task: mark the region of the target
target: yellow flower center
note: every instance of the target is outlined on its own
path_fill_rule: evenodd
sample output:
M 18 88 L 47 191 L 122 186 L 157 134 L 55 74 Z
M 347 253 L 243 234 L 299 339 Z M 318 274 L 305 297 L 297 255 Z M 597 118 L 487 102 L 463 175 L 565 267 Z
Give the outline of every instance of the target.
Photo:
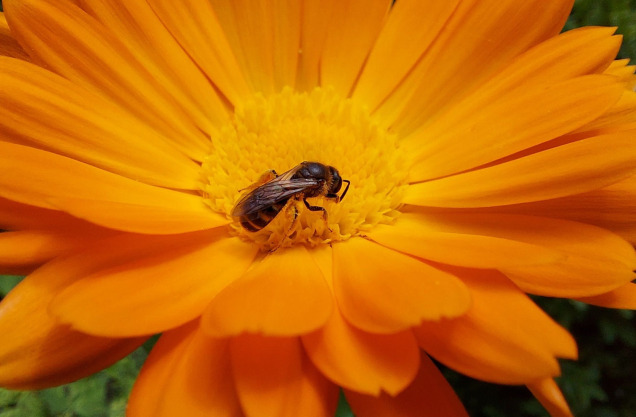
M 233 117 L 212 139 L 211 151 L 202 164 L 202 190 L 207 204 L 212 210 L 223 213 L 233 220 L 231 227 L 232 233 L 254 242 L 267 251 L 302 243 L 310 247 L 345 240 L 352 236 L 359 235 L 380 223 L 392 223 L 398 215 L 404 190 L 408 166 L 405 155 L 400 151 L 397 138 L 373 120 L 365 108 L 353 100 L 340 97 L 330 89 L 318 88 L 309 93 L 297 93 L 286 87 L 282 92 L 269 97 L 258 95 L 236 107 Z M 279 175 L 299 165 L 305 160 L 334 167 L 342 178 L 352 183 L 344 199 L 340 202 L 320 196 L 306 199 L 311 206 L 325 207 L 327 214 L 307 209 L 301 196 L 293 195 L 268 225 L 256 232 L 250 231 L 241 225 L 240 218 L 231 217 L 232 209 L 242 197 L 259 185 L 268 171 L 273 170 Z M 274 204 L 263 199 L 260 203 L 264 211 Z M 340 196 L 347 186 L 343 183 Z

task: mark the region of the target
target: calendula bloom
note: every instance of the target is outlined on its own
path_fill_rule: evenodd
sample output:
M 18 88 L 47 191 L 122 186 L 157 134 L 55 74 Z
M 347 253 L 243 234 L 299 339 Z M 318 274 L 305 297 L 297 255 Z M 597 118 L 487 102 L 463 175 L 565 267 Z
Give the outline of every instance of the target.
M 128 416 L 333 416 L 341 388 L 356 416 L 466 416 L 466 412 L 429 357 L 469 376 L 493 383 L 527 385 L 553 416 L 569 415 L 568 407 L 552 378 L 560 374 L 557 358 L 575 358 L 578 352 L 571 336 L 537 307 L 526 294 L 571 298 L 609 307 L 635 308 L 636 184 L 636 78 L 626 61 L 614 61 L 621 41 L 612 28 L 585 28 L 559 34 L 574 0 L 397 0 L 262 1 L 254 0 L 79 0 L 5 0 L 0 41 L 0 223 L 3 273 L 30 274 L 0 303 L 0 385 L 30 390 L 65 383 L 90 374 L 125 356 L 153 334 L 162 333 L 132 390 Z M 242 197 L 266 183 L 263 173 L 292 170 L 305 160 L 333 167 L 351 186 L 340 201 L 323 190 L 304 204 L 303 187 L 282 198 L 253 201 L 258 213 L 272 222 L 249 231 L 233 209 Z M 331 190 L 342 196 L 346 183 Z

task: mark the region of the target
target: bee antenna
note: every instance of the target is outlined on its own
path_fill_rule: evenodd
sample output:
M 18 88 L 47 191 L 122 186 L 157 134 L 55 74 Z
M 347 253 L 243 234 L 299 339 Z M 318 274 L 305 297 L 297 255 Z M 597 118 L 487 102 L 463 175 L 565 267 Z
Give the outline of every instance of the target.
M 350 185 L 350 181 L 348 180 L 343 179 L 342 181 L 347 183 L 347 185 L 344 191 L 340 197 L 339 200 L 342 201 L 347 193 L 348 190 Z

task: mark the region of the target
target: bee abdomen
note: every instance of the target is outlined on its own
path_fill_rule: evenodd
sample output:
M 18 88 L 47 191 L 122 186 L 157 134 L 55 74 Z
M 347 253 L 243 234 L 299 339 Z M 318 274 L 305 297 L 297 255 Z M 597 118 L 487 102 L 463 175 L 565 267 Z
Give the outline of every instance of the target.
M 241 216 L 240 219 L 241 225 L 247 230 L 251 232 L 256 232 L 266 227 L 279 213 L 288 201 L 284 201 L 282 202 L 276 203 L 261 210 L 256 212 Z

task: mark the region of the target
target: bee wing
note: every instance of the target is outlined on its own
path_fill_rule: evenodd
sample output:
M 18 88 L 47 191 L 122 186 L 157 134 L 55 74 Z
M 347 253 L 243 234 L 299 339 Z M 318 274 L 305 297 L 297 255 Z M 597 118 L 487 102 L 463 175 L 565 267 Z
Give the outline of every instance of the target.
M 232 211 L 232 216 L 237 217 L 246 215 L 260 211 L 272 205 L 304 191 L 308 188 L 319 184 L 319 180 L 315 179 L 300 178 L 290 179 L 293 174 L 287 175 L 292 171 L 289 171 L 253 190 L 241 198 Z

